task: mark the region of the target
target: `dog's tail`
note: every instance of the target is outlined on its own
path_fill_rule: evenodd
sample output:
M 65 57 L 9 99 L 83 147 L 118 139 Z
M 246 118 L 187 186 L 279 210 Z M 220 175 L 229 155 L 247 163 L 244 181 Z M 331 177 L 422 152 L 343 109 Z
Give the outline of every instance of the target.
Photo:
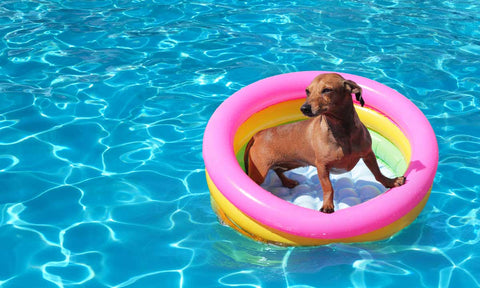
M 249 170 L 248 172 L 249 166 L 249 153 L 252 146 L 254 142 L 254 138 L 252 137 L 247 144 L 245 149 L 244 156 L 244 164 L 245 172 L 248 176 Z

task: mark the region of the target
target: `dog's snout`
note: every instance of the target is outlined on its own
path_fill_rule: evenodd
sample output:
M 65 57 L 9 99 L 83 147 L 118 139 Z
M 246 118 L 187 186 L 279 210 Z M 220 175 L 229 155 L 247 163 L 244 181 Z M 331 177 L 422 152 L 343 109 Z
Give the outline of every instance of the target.
M 306 103 L 307 104 L 303 104 L 300 109 L 303 114 L 310 117 L 313 116 L 312 108 L 311 105 L 310 105 Z

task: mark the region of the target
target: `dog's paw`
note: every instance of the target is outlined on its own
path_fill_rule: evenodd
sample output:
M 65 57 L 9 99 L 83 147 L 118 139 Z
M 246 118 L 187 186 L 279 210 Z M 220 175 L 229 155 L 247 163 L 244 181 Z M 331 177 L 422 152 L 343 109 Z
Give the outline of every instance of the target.
M 401 176 L 396 178 L 395 178 L 393 183 L 393 187 L 398 187 L 404 185 L 406 181 L 406 177 L 405 176 Z
M 406 177 L 404 176 L 399 176 L 401 177 L 391 178 L 386 178 L 385 176 L 385 181 L 381 183 L 387 188 L 392 188 L 402 186 L 406 181 Z
M 334 212 L 334 208 L 333 206 L 331 207 L 324 206 L 320 209 L 320 213 L 321 212 L 325 213 L 330 214 Z

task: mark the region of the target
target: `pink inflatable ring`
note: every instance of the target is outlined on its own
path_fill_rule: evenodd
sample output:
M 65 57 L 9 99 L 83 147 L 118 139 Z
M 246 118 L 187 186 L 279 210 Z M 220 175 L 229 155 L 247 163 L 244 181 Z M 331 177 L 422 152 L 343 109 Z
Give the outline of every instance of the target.
M 206 168 L 207 182 L 210 190 L 212 207 L 222 221 L 247 236 L 260 241 L 282 245 L 318 245 L 336 242 L 358 242 L 373 241 L 389 237 L 410 224 L 419 214 L 428 200 L 438 164 L 438 147 L 433 129 L 424 115 L 412 102 L 394 90 L 375 81 L 354 75 L 339 73 L 346 79 L 353 80 L 363 88 L 363 98 L 366 104 L 363 108 L 356 104 L 357 113 L 368 129 L 380 135 L 397 147 L 404 159 L 404 174 L 408 179 L 403 186 L 391 189 L 380 195 L 363 203 L 328 214 L 294 205 L 277 197 L 259 186 L 245 174 L 237 157 L 250 138 L 259 130 L 304 118 L 299 109 L 305 98 L 305 89 L 318 74 L 327 72 L 317 71 L 284 74 L 264 79 L 247 86 L 235 93 L 220 105 L 209 121 L 204 134 L 203 153 Z

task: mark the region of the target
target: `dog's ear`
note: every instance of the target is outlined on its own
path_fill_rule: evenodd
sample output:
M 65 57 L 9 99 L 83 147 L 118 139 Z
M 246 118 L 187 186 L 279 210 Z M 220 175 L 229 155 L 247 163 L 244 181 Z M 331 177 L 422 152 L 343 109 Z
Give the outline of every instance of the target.
M 358 84 L 351 80 L 345 80 L 344 82 L 344 86 L 350 93 L 354 93 L 356 97 L 356 100 L 360 102 L 361 106 L 363 107 L 365 103 L 362 97 L 362 89 Z

